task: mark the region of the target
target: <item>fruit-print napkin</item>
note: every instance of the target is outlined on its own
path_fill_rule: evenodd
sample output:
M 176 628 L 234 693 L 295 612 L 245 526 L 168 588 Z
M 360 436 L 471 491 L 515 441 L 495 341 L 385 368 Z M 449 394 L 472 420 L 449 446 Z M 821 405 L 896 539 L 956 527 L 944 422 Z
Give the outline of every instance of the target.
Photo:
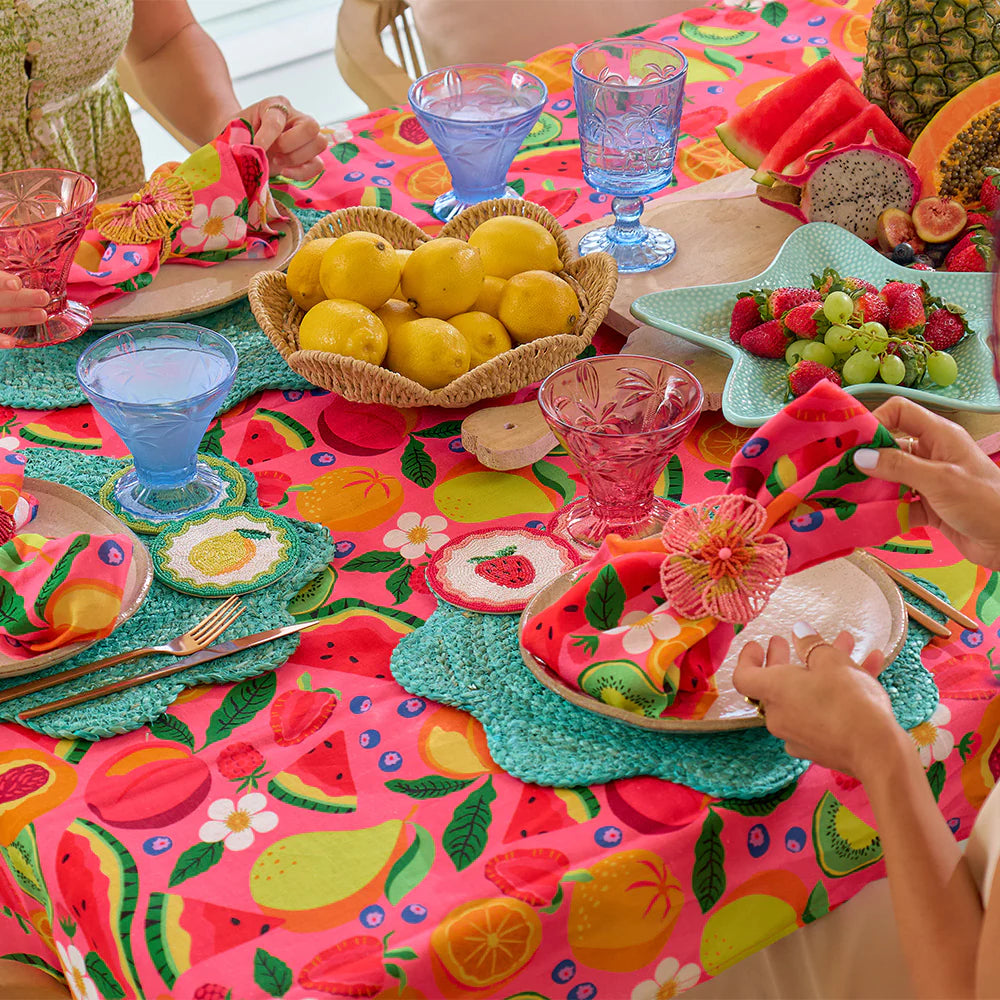
M 126 534 L 100 535 L 77 533 L 51 539 L 28 530 L 39 507 L 35 499 L 22 491 L 26 459 L 14 437 L 0 438 L 0 650 L 9 657 L 22 659 L 77 641 L 104 637 L 112 632 L 119 612 L 132 555 L 132 542 Z
M 211 142 L 192 153 L 183 163 L 167 163 L 154 170 L 148 182 L 130 198 L 118 203 L 98 205 L 70 271 L 68 295 L 91 306 L 143 288 L 152 280 L 162 263 L 180 263 L 209 266 L 240 255 L 250 258 L 274 257 L 280 232 L 272 225 L 283 217 L 270 193 L 266 152 L 253 144 L 252 130 L 244 120 L 234 120 Z
M 521 636 L 524 647 L 569 685 L 605 702 L 647 716 L 693 717 L 713 690 L 711 676 L 724 659 L 738 628 L 759 614 L 784 576 L 908 531 L 910 497 L 905 487 L 866 477 L 853 463 L 853 453 L 860 447 L 895 447 L 894 439 L 859 401 L 825 380 L 767 421 L 734 458 L 726 494 L 677 510 L 659 537 L 637 541 L 608 538 L 567 593 L 529 619 Z

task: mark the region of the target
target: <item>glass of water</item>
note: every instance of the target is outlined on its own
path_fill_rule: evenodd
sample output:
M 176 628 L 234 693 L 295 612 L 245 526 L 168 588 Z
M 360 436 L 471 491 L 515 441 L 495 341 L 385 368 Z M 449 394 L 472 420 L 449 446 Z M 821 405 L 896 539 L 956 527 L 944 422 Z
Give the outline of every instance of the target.
M 538 76 L 517 67 L 488 64 L 467 64 L 434 70 L 414 82 L 409 91 L 409 102 L 416 117 L 437 149 L 450 172 L 453 188 L 434 200 L 433 215 L 445 222 L 468 206 L 490 199 L 522 197 L 506 183 L 507 173 L 517 151 L 538 120 L 547 99 L 547 87 Z
M 219 505 L 226 494 L 226 481 L 209 465 L 198 458 L 198 446 L 233 383 L 238 365 L 237 351 L 228 340 L 214 331 L 184 323 L 148 323 L 119 330 L 94 341 L 80 357 L 76 369 L 84 394 L 125 443 L 134 458 L 134 467 L 117 480 L 113 495 L 124 511 L 146 521 L 164 522 Z
M 603 250 L 615 257 L 620 272 L 644 272 L 670 262 L 677 251 L 674 239 L 664 231 L 640 225 L 642 198 L 667 186 L 672 178 L 687 68 L 685 55 L 671 46 L 637 37 L 597 41 L 579 49 L 572 60 L 574 98 L 577 110 L 584 178 L 593 188 L 613 196 L 614 224 L 590 232 L 578 243 L 581 255 Z

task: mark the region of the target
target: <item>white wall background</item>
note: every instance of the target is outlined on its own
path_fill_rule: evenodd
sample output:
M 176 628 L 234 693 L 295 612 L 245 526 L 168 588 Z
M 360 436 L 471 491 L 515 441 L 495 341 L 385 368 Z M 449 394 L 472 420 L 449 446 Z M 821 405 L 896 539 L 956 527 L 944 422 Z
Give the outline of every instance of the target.
M 284 94 L 293 104 L 315 117 L 322 124 L 330 124 L 351 118 L 367 110 L 363 102 L 345 85 L 338 72 L 333 51 L 339 0 L 189 0 L 196 18 L 221 47 L 234 81 L 236 93 L 244 107 L 273 94 Z M 184 158 L 186 152 L 159 124 L 130 101 L 143 150 L 146 174 L 165 161 Z

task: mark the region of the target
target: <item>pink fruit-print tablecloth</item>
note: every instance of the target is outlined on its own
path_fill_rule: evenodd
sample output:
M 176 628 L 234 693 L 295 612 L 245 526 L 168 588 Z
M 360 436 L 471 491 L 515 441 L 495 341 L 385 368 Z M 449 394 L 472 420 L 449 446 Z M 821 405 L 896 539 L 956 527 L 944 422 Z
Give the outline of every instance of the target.
M 433 547 L 481 526 L 538 526 L 582 487 L 570 460 L 555 453 L 527 470 L 489 472 L 461 449 L 458 411 L 406 411 L 358 404 L 318 391 L 257 394 L 220 417 L 206 442 L 254 472 L 264 507 L 325 523 L 337 541 L 337 556 L 296 608 L 320 621 L 269 684 L 189 688 L 153 726 L 97 743 L 47 738 L 11 724 L 0 725 L 0 955 L 67 976 L 77 997 L 219 1000 L 351 997 L 647 1000 L 679 993 L 783 933 L 818 918 L 885 872 L 874 846 L 845 861 L 829 854 L 829 824 L 858 845 L 874 839 L 865 795 L 853 779 L 813 766 L 792 786 L 762 802 L 719 800 L 658 779 L 634 778 L 594 787 L 544 788 L 514 780 L 491 761 L 480 724 L 462 712 L 411 696 L 392 679 L 388 663 L 395 644 L 435 609 L 423 575 Z M 714 139 L 713 124 L 830 48 L 848 63 L 861 53 L 868 2 L 783 4 L 748 0 L 702 7 L 661 23 L 652 35 L 679 39 L 691 62 L 677 185 L 691 184 L 738 166 Z M 943 814 L 961 838 L 1000 771 L 1000 698 L 992 669 L 1000 607 L 1000 577 L 965 562 L 939 537 L 919 531 L 889 543 L 883 555 L 941 586 L 953 602 L 985 625 L 930 644 L 923 657 L 943 693 L 939 709 L 912 735 Z M 408 112 L 386 110 L 351 122 L 331 150 L 331 168 L 313 187 L 287 189 L 297 203 L 330 209 L 361 202 L 386 205 L 434 230 L 426 206 L 448 181 Z M 608 206 L 582 184 L 570 100 L 567 47 L 531 61 L 552 89 L 548 116 L 515 165 L 528 193 L 568 224 L 603 214 Z M 665 493 L 692 501 L 718 493 L 732 455 L 750 434 L 706 412 L 659 484 Z M 50 412 L 0 410 L 0 428 L 28 442 L 123 456 L 124 446 L 88 405 Z M 616 350 L 621 342 L 602 334 L 597 349 Z
M 834 54 L 852 75 L 860 75 L 869 13 L 876 0 L 719 0 L 667 18 L 643 30 L 644 37 L 666 41 L 683 50 L 689 63 L 675 172 L 677 190 L 743 167 L 716 136 L 715 126 L 767 91 L 828 54 Z M 278 197 L 312 208 L 331 210 L 361 204 L 387 208 L 410 219 L 433 234 L 442 226 L 429 212 L 436 197 L 451 188 L 449 173 L 408 106 L 375 111 L 332 129 L 325 172 L 314 181 L 274 188 Z M 609 214 L 611 197 L 595 191 L 583 181 L 570 66 L 575 44 L 548 50 L 523 64 L 546 82 L 549 93 L 546 109 L 514 160 L 508 181 L 527 198 L 546 207 L 566 228 Z

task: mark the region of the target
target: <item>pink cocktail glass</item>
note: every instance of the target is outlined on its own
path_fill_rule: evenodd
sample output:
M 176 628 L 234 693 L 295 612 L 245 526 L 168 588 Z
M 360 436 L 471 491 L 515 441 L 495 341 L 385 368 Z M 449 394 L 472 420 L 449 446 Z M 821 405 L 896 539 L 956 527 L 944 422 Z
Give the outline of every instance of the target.
M 700 414 L 703 395 L 700 383 L 686 369 L 659 359 L 623 355 L 576 360 L 549 375 L 540 386 L 538 398 L 545 420 L 576 463 L 590 494 L 569 504 L 558 513 L 553 529 L 586 546 L 598 547 L 607 535 L 615 532 L 626 538 L 640 538 L 657 534 L 675 507 L 653 493 L 656 480 Z
M 46 289 L 51 301 L 44 307 L 48 316 L 43 324 L 14 327 L 0 327 L 0 347 L 36 347 L 70 340 L 82 334 L 91 325 L 91 312 L 87 306 L 68 299 L 66 293 L 69 270 L 90 219 L 97 193 L 96 183 L 89 176 L 69 170 L 37 168 L 0 173 L 0 269 L 17 275 L 25 287 Z

